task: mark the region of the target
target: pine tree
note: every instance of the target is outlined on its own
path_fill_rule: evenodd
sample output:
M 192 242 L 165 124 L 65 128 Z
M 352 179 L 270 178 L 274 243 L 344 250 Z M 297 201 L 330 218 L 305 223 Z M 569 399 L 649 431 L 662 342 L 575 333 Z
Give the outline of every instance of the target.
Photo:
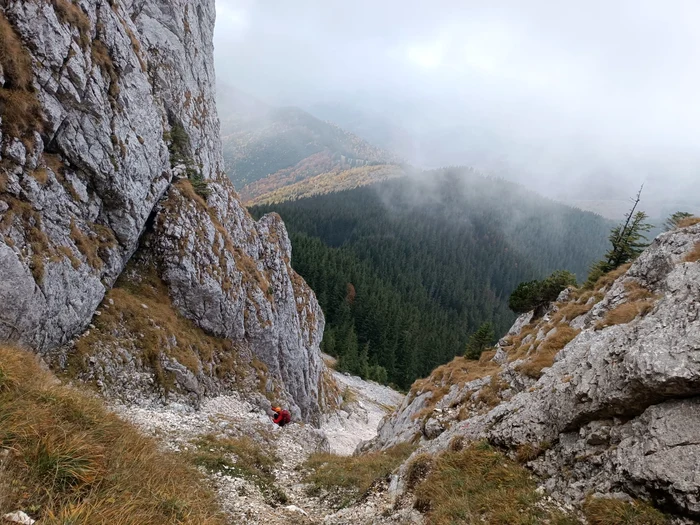
M 688 218 L 693 217 L 693 214 L 687 212 L 683 212 L 679 211 L 671 215 L 664 223 L 664 227 L 666 231 L 670 231 L 674 230 L 678 228 L 680 222 Z
M 601 276 L 637 258 L 649 244 L 644 234 L 654 227 L 646 222 L 648 218 L 646 212 L 636 210 L 641 198 L 641 188 L 637 195 L 632 208 L 626 217 L 625 222 L 612 229 L 609 238 L 611 247 L 603 259 L 594 265 L 589 274 L 586 286 L 591 288 Z
M 479 359 L 481 353 L 492 345 L 495 336 L 493 327 L 490 321 L 482 324 L 476 332 L 470 336 L 466 349 L 465 354 L 466 359 Z

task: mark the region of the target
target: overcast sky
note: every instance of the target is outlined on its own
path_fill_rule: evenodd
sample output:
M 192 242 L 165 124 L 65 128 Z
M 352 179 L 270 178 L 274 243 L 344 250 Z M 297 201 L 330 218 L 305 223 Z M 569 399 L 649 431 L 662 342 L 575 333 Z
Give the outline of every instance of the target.
M 494 147 L 512 170 L 527 161 L 533 170 L 552 171 L 542 178 L 544 182 L 594 156 L 591 167 L 570 174 L 571 182 L 579 184 L 587 171 L 603 171 L 631 183 L 659 177 L 683 193 L 700 189 L 700 52 L 700 0 L 352 0 L 217 0 L 216 60 L 219 83 L 235 86 L 272 104 L 302 106 L 358 130 L 372 125 L 353 122 L 353 110 L 368 120 L 374 115 L 403 127 L 402 133 L 421 137 L 403 149 L 416 154 L 411 160 L 428 166 L 462 160 L 460 151 L 472 151 L 476 165 L 481 158 L 472 150 Z

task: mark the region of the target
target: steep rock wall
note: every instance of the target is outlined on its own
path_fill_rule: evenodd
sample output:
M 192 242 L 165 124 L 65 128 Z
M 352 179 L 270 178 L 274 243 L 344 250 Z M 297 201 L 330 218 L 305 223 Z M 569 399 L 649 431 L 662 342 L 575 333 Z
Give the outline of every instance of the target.
M 212 334 L 244 342 L 284 383 L 306 418 L 317 412 L 318 383 L 321 365 L 318 349 L 324 320 L 313 294 L 289 266 L 290 248 L 284 227 L 277 218 L 266 218 L 256 224 L 242 207 L 224 173 L 214 96 L 213 37 L 216 3 L 212 0 L 97 0 L 1 0 L 0 5 L 0 46 L 9 52 L 0 57 L 0 313 L 0 339 L 17 341 L 48 354 L 85 330 L 105 294 L 124 270 L 148 228 L 162 268 L 162 277 L 181 313 Z M 186 198 L 174 183 L 188 184 L 190 178 L 209 193 L 205 201 L 188 187 Z M 158 202 L 165 197 L 166 204 L 183 197 L 191 202 L 178 208 L 181 214 L 170 213 Z M 175 246 L 170 241 L 197 234 L 201 242 Z M 202 278 L 203 264 L 218 266 L 213 280 Z M 222 239 L 215 242 L 212 230 Z

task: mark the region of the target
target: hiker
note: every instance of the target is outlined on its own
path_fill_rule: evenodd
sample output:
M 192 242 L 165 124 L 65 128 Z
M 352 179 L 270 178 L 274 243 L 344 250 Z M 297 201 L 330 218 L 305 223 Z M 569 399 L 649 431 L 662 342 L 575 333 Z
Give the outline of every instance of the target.
M 281 427 L 282 427 L 291 422 L 291 416 L 290 411 L 284 410 L 280 407 L 272 407 L 272 411 L 274 412 L 273 418 L 273 422 Z

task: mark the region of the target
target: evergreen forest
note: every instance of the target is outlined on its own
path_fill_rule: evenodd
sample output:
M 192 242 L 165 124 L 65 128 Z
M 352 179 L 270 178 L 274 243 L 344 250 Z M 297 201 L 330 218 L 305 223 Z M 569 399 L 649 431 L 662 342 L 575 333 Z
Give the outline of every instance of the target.
M 580 281 L 584 281 L 592 264 L 606 252 L 610 223 L 599 216 L 546 199 L 521 186 L 498 179 L 485 177 L 466 168 L 448 168 L 345 191 L 250 209 L 256 218 L 270 212 L 278 212 L 286 223 L 293 245 L 292 266 L 303 276 L 316 293 L 328 321 L 321 349 L 339 359 L 340 369 L 405 389 L 416 379 L 427 375 L 436 367 L 465 352 L 470 337 L 485 323 L 490 323 L 497 338 L 509 329 L 516 316 L 508 307 L 509 295 L 521 282 L 545 277 L 558 269 L 571 271 Z

